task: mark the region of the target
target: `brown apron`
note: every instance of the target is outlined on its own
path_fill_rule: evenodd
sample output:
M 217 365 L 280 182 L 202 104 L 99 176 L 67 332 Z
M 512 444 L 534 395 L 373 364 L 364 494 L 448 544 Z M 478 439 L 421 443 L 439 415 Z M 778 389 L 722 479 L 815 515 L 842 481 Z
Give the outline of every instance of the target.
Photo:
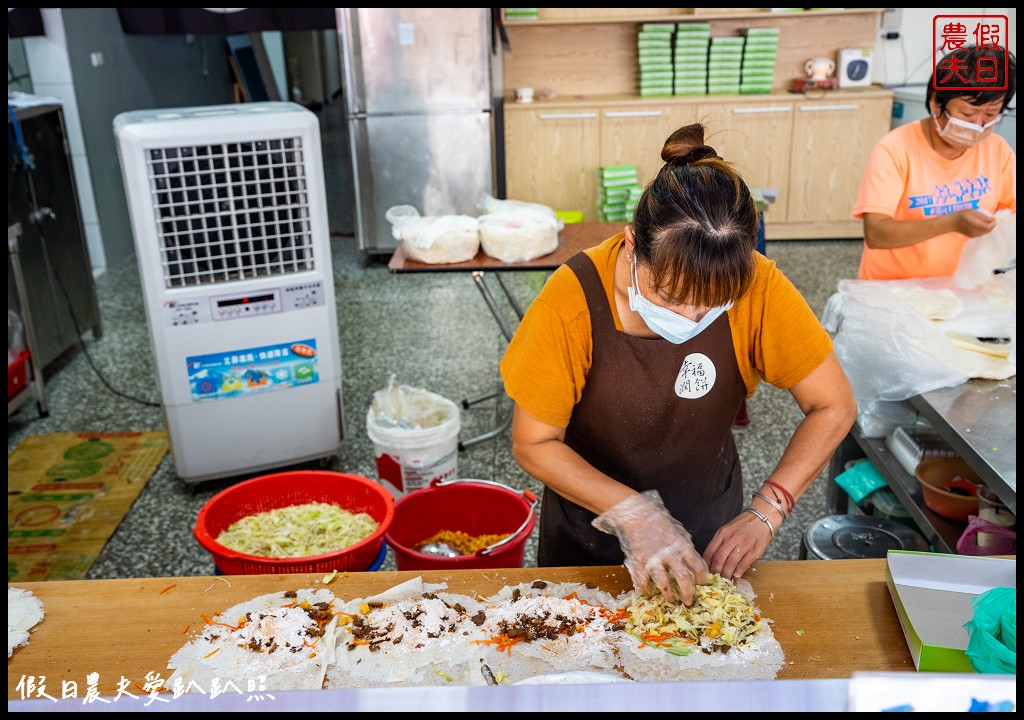
M 582 251 L 566 263 L 579 278 L 589 307 L 592 329 L 592 365 L 580 400 L 573 411 L 565 436 L 565 442 L 598 470 L 638 491 L 657 489 L 667 509 L 691 534 L 697 550 L 702 553 L 718 529 L 741 511 L 743 500 L 742 475 L 732 427 L 746 390 L 737 364 L 727 312 L 697 336 L 678 346 L 660 338 L 640 338 L 617 330 L 604 286 L 592 260 Z M 617 538 L 591 527 L 595 514 L 545 488 L 542 504 L 538 566 L 620 565 L 625 559 Z

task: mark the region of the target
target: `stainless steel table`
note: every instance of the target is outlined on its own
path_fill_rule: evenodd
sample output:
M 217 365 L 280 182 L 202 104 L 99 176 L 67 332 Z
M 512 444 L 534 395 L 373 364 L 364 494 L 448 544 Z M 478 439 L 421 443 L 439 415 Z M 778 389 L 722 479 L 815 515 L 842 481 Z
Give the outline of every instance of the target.
M 972 380 L 958 386 L 936 390 L 910 398 L 908 402 L 915 408 L 999 496 L 1016 515 L 1016 377 L 1005 381 Z M 832 480 L 829 490 L 828 505 L 831 513 L 847 513 L 848 498 L 834 481 L 850 460 L 867 457 L 876 467 L 936 552 L 956 553 L 956 544 L 967 524 L 940 516 L 924 506 L 922 493 L 916 478 L 905 470 L 885 444 L 885 438 L 866 438 L 856 424 L 830 461 L 829 475 Z
M 937 429 L 1016 516 L 1016 377 L 1003 381 L 973 380 L 960 386 L 939 389 L 911 398 L 910 403 Z

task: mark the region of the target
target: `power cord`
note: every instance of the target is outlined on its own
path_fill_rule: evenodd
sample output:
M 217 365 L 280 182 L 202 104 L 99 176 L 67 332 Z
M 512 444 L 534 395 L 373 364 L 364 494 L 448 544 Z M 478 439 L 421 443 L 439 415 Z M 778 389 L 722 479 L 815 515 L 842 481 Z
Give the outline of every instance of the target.
M 76 335 L 76 341 L 90 367 L 105 387 L 113 394 L 121 398 L 149 407 L 161 407 L 162 403 L 152 401 L 132 396 L 116 389 L 111 384 L 100 371 L 82 339 L 82 332 L 73 308 L 73 303 L 61 279 L 60 275 L 51 264 L 46 239 L 42 227 L 43 217 L 52 219 L 56 217 L 52 210 L 47 207 L 33 212 L 31 218 L 37 229 L 43 254 L 47 265 L 51 267 L 51 272 L 64 298 Z

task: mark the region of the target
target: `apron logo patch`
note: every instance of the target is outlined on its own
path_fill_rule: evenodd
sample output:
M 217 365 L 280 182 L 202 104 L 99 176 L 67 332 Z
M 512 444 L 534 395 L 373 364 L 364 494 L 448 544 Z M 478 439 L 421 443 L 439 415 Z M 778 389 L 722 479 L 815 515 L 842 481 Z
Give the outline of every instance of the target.
M 715 366 L 709 357 L 701 353 L 692 353 L 685 358 L 675 382 L 675 394 L 684 399 L 698 399 L 708 394 L 715 384 L 717 373 Z

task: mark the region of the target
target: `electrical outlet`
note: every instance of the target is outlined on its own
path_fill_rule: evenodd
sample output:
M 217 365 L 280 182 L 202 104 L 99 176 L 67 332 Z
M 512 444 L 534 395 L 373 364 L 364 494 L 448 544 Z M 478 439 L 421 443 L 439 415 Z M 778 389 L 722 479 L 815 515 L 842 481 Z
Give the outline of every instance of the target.
M 897 30 L 900 28 L 902 21 L 903 8 L 885 8 L 881 20 L 881 28 L 884 30 Z

